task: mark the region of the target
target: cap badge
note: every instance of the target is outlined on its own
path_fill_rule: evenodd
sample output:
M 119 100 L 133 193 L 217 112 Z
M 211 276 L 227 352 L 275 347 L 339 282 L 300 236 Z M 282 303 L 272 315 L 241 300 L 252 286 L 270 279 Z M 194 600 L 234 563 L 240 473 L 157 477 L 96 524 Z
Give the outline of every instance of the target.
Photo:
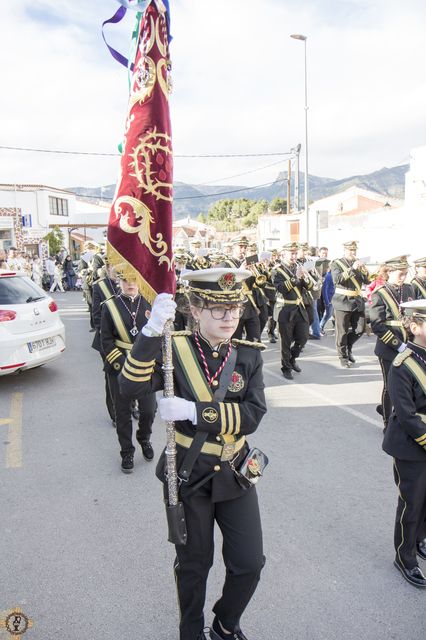
M 231 273 L 225 273 L 218 279 L 218 283 L 219 287 L 223 290 L 231 290 L 234 286 L 236 283 L 236 278 L 235 274 Z

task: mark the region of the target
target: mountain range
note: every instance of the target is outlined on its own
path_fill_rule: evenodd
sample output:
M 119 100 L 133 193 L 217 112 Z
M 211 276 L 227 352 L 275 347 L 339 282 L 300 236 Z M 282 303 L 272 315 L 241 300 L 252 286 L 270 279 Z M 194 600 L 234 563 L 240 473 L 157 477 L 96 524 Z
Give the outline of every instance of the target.
M 280 172 L 274 182 L 265 186 L 253 187 L 222 185 L 194 185 L 181 182 L 174 182 L 174 201 L 173 205 L 174 215 L 176 219 L 188 216 L 195 217 L 201 212 L 206 214 L 211 204 L 218 200 L 228 198 L 245 198 L 255 200 L 265 199 L 269 202 L 276 197 L 286 198 L 287 192 L 287 172 Z M 369 174 L 352 176 L 340 179 L 335 179 L 309 175 L 309 200 L 314 201 L 342 191 L 352 186 L 356 186 L 370 190 L 391 198 L 404 199 L 405 175 L 409 168 L 408 163 L 389 168 L 385 167 Z M 70 187 L 69 189 L 83 198 L 113 199 L 115 184 L 105 186 L 89 188 L 85 187 Z M 299 198 L 303 207 L 304 181 L 304 174 L 300 171 L 299 184 Z M 291 183 L 291 193 L 294 194 L 294 174 Z

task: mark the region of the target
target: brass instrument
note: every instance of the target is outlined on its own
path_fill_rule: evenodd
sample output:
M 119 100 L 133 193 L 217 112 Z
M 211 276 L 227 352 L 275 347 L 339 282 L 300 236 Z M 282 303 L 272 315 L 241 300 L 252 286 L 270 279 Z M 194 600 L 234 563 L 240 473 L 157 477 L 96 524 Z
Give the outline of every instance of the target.
M 296 261 L 297 266 L 298 270 L 302 269 L 302 278 L 308 283 L 312 282 L 312 290 L 317 291 L 319 290 L 320 286 L 321 277 L 317 270 L 314 267 L 315 277 L 308 271 L 303 267 L 304 263 L 300 262 L 301 261 Z

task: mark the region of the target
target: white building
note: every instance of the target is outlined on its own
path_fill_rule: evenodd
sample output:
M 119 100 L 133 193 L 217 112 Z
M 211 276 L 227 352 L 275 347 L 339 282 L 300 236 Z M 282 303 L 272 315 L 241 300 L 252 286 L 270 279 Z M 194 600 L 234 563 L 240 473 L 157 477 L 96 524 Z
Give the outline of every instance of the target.
M 396 200 L 372 191 L 353 186 L 341 192 L 314 202 L 309 206 L 309 244 L 316 246 L 328 246 L 330 256 L 341 255 L 343 242 L 356 239 L 359 244 L 358 257 L 366 258 L 373 263 L 377 263 L 387 258 L 405 253 L 411 254 L 411 260 L 426 255 L 425 233 L 426 229 L 426 145 L 410 151 L 410 168 L 405 177 L 405 201 Z M 258 227 L 258 240 L 262 251 L 277 248 L 290 241 L 304 241 L 306 237 L 306 219 L 303 211 L 294 214 L 284 215 L 264 215 L 259 218 Z

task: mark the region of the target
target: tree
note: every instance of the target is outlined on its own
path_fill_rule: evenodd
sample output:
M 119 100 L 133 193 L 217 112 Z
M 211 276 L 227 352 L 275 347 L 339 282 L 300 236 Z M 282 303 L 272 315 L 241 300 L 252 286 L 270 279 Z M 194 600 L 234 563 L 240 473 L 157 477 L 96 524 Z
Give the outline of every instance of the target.
M 202 223 L 205 224 L 207 223 L 207 219 L 205 214 L 202 212 L 200 212 L 197 217 L 197 220 Z
M 44 237 L 44 240 L 47 240 L 49 245 L 49 254 L 54 255 L 58 254 L 64 244 L 64 235 L 62 231 L 58 226 L 54 226 L 50 232 Z
M 273 213 L 279 213 L 286 214 L 287 212 L 287 203 L 286 199 L 278 197 L 275 197 L 271 202 L 269 208 L 270 212 Z

